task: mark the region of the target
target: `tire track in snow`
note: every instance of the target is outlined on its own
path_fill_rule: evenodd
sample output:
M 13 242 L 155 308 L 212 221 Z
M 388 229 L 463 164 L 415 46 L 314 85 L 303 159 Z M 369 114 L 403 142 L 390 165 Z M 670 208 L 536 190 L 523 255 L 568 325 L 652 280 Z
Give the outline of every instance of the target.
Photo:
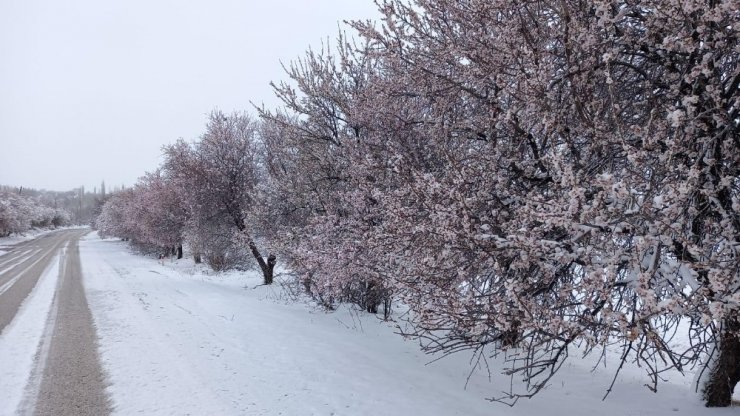
M 17 315 L 0 336 L 0 415 L 12 415 L 20 413 L 19 407 L 24 397 L 24 388 L 31 378 L 32 370 L 34 366 L 36 352 L 45 331 L 45 322 L 53 300 L 58 274 L 60 256 L 57 254 L 42 275 L 32 294 L 23 303 Z
M 29 240 L 19 242 L 15 244 L 0 246 L 0 268 L 3 268 L 0 275 L 6 273 L 12 266 L 8 267 L 9 263 L 15 265 L 19 263 L 18 259 L 26 260 L 31 257 L 43 251 L 45 244 L 48 248 L 49 238 L 54 239 L 70 231 L 59 230 L 44 234 Z
M 11 252 L 6 255 L 2 255 L 0 262 L 0 268 L 3 268 L 0 271 L 0 275 L 5 273 L 21 262 L 26 260 L 40 251 L 40 249 L 34 248 L 30 248 L 25 250 Z
M 22 277 L 24 276 L 25 272 L 40 262 L 46 259 L 46 257 L 42 257 L 35 260 L 31 262 L 29 266 L 25 268 L 20 272 L 14 273 L 14 276 L 8 273 L 6 276 L 5 272 L 10 269 L 15 267 L 20 263 L 26 262 L 42 250 L 39 250 L 34 252 L 30 255 L 22 260 L 13 263 L 8 269 L 0 271 L 0 273 L 3 277 L 0 281 L 0 295 L 7 291 L 10 287 Z M 56 251 L 53 251 L 53 254 L 56 254 Z
M 41 276 L 61 247 L 72 237 L 77 238 L 81 235 L 80 231 L 65 231 L 27 242 L 21 243 L 25 245 L 35 245 L 40 249 L 0 275 L 0 335 L 14 318 L 22 304 L 36 286 Z

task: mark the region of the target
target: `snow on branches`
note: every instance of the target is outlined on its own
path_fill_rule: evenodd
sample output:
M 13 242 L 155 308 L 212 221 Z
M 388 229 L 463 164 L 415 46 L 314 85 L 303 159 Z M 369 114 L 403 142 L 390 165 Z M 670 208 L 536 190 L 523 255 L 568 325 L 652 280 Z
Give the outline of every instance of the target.
M 33 228 L 50 228 L 68 225 L 71 223 L 71 216 L 66 210 L 59 208 L 53 208 L 46 205 L 36 199 L 22 195 L 18 193 L 6 190 L 0 190 L 0 237 L 9 235 L 15 233 L 22 233 Z
M 334 49 L 326 45 L 285 68 L 290 80 L 272 85 L 284 107 L 274 110 L 259 108 L 260 122 L 242 114 L 212 113 L 204 135 L 195 143 L 178 142 L 166 148 L 162 170 L 108 201 L 99 220 L 113 234 L 165 246 L 184 240 L 215 267 L 227 267 L 239 252 L 252 252 L 269 284 L 276 257 L 259 253 L 260 243 L 277 248 L 308 291 L 326 307 L 347 300 L 375 313 L 381 305 L 388 318 L 392 298 L 409 307 L 407 333 L 433 352 L 475 351 L 482 357 L 501 355 L 507 373 L 525 381 L 502 398 L 513 401 L 540 392 L 573 351 L 586 354 L 617 348 L 622 359 L 644 367 L 654 390 L 663 371 L 704 365 L 702 391 L 708 406 L 728 405 L 740 372 L 740 168 L 738 34 L 740 15 L 736 2 L 708 0 L 591 1 L 425 0 L 378 0 L 381 22 L 351 22 L 357 40 L 341 34 Z M 675 330 L 688 331 L 690 346 L 678 347 L 670 341 Z
M 187 244 L 198 262 L 203 258 L 215 270 L 246 265 L 249 258 L 254 257 L 264 274 L 266 283 L 271 283 L 276 259 L 272 253 L 265 258 L 259 252 L 255 239 L 263 236 L 257 224 L 259 185 L 262 175 L 258 147 L 258 122 L 243 113 L 224 114 L 218 110 L 210 114 L 205 132 L 197 142 L 189 143 L 182 140 L 164 148 L 165 161 L 158 170 L 141 178 L 134 188 L 114 195 L 105 205 L 97 222 L 102 233 L 132 240 L 137 243 L 152 246 L 165 251 L 181 251 L 183 243 Z
M 274 89 L 285 104 L 284 110 L 260 112 L 273 138 L 266 140 L 271 177 L 280 191 L 275 223 L 283 225 L 293 266 L 322 297 L 353 297 L 355 287 L 379 287 L 411 306 L 412 334 L 433 351 L 507 351 L 508 373 L 521 375 L 528 384 L 524 391 L 510 391 L 510 398 L 529 397 L 545 385 L 577 344 L 588 352 L 617 345 L 624 357 L 645 367 L 656 389 L 660 373 L 668 368 L 685 369 L 710 355 L 717 344 L 727 365 L 708 368 L 716 383 L 702 387 L 709 405 L 726 405 L 738 379 L 740 292 L 740 194 L 738 138 L 738 9 L 730 2 L 702 1 L 591 2 L 429 1 L 379 1 L 383 23 L 353 22 L 361 41 L 340 37 L 336 54 L 311 52 L 287 70 L 294 84 L 280 83 Z M 669 345 L 670 336 L 682 320 L 691 328 L 692 345 L 683 351 Z

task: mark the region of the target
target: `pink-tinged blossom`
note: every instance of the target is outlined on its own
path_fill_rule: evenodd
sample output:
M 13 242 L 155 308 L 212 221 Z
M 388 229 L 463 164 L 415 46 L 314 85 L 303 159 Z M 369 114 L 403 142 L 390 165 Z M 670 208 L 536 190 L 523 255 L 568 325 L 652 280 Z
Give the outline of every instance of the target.
M 671 367 L 682 371 L 699 362 L 711 362 L 709 384 L 700 386 L 709 405 L 726 405 L 740 374 L 733 366 L 740 358 L 740 308 L 735 300 L 740 289 L 738 243 L 740 239 L 738 123 L 738 9 L 733 2 L 654 0 L 643 2 L 549 2 L 389 0 L 379 2 L 382 22 L 352 22 L 360 39 L 338 38 L 336 51 L 311 52 L 286 69 L 292 82 L 274 85 L 285 106 L 281 111 L 261 111 L 265 124 L 273 221 L 295 272 L 327 304 L 336 298 L 367 303 L 369 288 L 381 288 L 410 307 L 411 334 L 432 351 L 456 351 L 468 348 L 490 355 L 507 350 L 508 372 L 524 378 L 526 388 L 508 393 L 511 399 L 531 396 L 543 388 L 575 345 L 586 345 L 586 353 L 616 345 L 624 350 L 623 358 L 644 366 L 656 389 L 660 372 Z M 681 320 L 689 323 L 693 345 L 686 351 L 669 347 L 668 339 Z M 701 361 L 720 344 L 723 359 Z

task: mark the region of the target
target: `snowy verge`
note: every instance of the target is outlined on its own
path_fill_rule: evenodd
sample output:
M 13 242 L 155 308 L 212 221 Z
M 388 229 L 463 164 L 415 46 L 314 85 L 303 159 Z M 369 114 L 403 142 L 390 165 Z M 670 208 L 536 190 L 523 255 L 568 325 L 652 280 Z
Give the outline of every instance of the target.
M 527 415 L 550 414 L 618 416 L 627 415 L 661 416 L 674 415 L 736 415 L 737 409 L 705 409 L 689 388 L 690 377 L 684 382 L 660 384 L 658 393 L 649 392 L 640 369 L 623 371 L 618 385 L 605 402 L 601 400 L 616 367 L 590 372 L 592 361 L 575 358 L 563 367 L 550 386 L 532 400 L 521 401 L 512 408 L 485 400 L 509 388 L 509 378 L 498 376 L 497 362 L 492 362 L 492 380 L 485 371 L 474 371 L 465 387 L 471 368 L 469 355 L 459 354 L 431 363 L 434 358 L 419 352 L 418 345 L 395 334 L 392 325 L 346 307 L 328 314 L 301 304 L 286 304 L 278 286 L 259 286 L 260 276 L 255 273 L 208 273 L 188 260 L 159 264 L 157 260 L 131 255 L 123 243 L 112 240 L 100 240 L 93 234 L 82 240 L 80 246 L 86 292 L 98 331 L 103 366 L 109 376 L 109 391 L 117 414 L 322 415 L 420 414 L 425 415 Z

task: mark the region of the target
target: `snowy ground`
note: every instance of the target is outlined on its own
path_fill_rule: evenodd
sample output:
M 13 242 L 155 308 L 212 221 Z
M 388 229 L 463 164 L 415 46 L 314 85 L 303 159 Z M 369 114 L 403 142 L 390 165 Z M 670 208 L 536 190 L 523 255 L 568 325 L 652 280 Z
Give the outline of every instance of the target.
M 465 389 L 469 369 L 468 358 L 462 354 L 428 364 L 430 357 L 419 352 L 417 345 L 394 334 L 392 327 L 371 316 L 346 309 L 328 314 L 303 305 L 283 302 L 279 288 L 259 287 L 259 276 L 235 273 L 211 275 L 190 266 L 190 261 L 160 265 L 157 260 L 130 255 L 124 243 L 98 239 L 93 234 L 80 243 L 87 292 L 100 337 L 102 360 L 111 382 L 109 391 L 119 414 L 361 415 L 377 414 L 394 415 L 534 415 L 538 414 L 601 415 L 737 415 L 737 409 L 706 410 L 689 389 L 690 378 L 678 379 L 679 384 L 663 384 L 656 395 L 645 388 L 640 372 L 626 370 L 621 383 L 605 402 L 601 400 L 612 373 L 593 374 L 588 363 L 571 362 L 548 389 L 532 400 L 520 401 L 514 409 L 484 400 L 508 387 L 495 378 L 492 384 L 484 373 L 475 373 Z
M 464 387 L 469 373 L 468 355 L 460 354 L 429 364 L 430 358 L 419 351 L 417 345 L 393 333 L 393 327 L 367 314 L 354 312 L 347 308 L 328 314 L 302 304 L 287 303 L 279 287 L 255 287 L 261 282 L 256 274 L 231 273 L 211 275 L 188 260 L 160 265 L 157 260 L 131 255 L 125 244 L 114 240 L 100 240 L 94 233 L 79 242 L 87 296 L 100 338 L 101 361 L 110 381 L 109 391 L 117 414 L 186 415 L 541 415 L 657 416 L 662 415 L 738 415 L 738 409 L 705 409 L 688 386 L 692 377 L 671 379 L 673 384 L 661 384 L 656 395 L 643 386 L 646 381 L 636 369 L 626 369 L 620 383 L 605 401 L 601 400 L 613 372 L 591 373 L 590 363 L 574 360 L 563 368 L 550 387 L 531 400 L 521 401 L 513 408 L 484 400 L 508 388 L 508 378 L 489 380 L 486 373 L 475 373 Z M 25 316 L 44 316 L 44 306 L 55 280 L 52 266 L 24 307 Z M 37 327 L 22 330 L 19 324 L 4 335 L 6 347 L 22 342 L 28 352 L 41 335 Z M 24 385 L 23 366 L 31 367 L 19 344 L 13 351 L 0 351 L 0 366 L 11 365 L 11 353 L 25 358 L 13 364 L 16 384 Z M 5 377 L 0 382 L 0 390 L 17 385 Z

